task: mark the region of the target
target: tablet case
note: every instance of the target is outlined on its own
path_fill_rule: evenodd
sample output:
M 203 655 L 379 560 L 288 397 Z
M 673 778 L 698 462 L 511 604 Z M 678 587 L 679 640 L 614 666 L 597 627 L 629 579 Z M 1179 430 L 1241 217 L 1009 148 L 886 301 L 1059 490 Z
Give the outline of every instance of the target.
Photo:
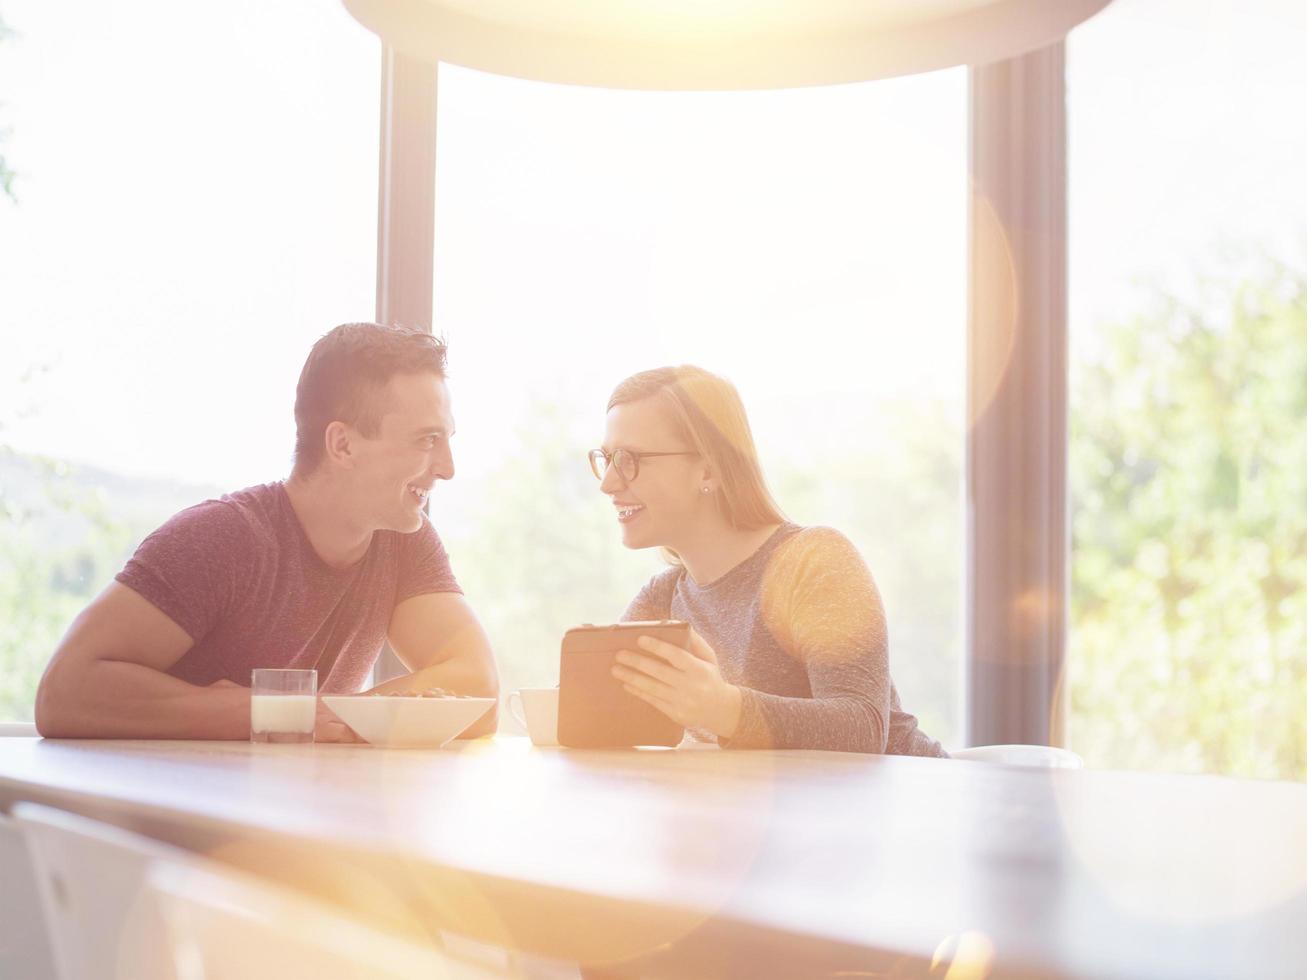
M 688 649 L 689 625 L 678 621 L 658 621 L 595 626 L 589 624 L 566 631 L 561 644 L 558 740 L 561 745 L 577 748 L 613 748 L 646 745 L 675 746 L 681 741 L 685 729 L 651 705 L 626 692 L 621 682 L 611 675 L 617 650 L 625 649 L 639 651 L 635 641 L 642 635 L 654 636 Z

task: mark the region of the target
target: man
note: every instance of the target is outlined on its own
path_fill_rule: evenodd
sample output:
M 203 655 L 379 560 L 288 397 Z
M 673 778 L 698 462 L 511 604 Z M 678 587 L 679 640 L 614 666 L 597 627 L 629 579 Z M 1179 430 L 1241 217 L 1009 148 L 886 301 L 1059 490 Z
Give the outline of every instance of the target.
M 338 326 L 315 343 L 300 375 L 295 404 L 297 434 L 293 470 L 288 480 L 241 490 L 184 510 L 146 538 L 116 578 L 74 621 L 46 669 L 36 696 L 36 724 L 42 735 L 54 737 L 239 739 L 248 738 L 250 670 L 257 667 L 317 668 L 320 693 L 350 693 L 361 690 L 386 638 L 410 673 L 374 689 L 384 694 L 439 688 L 466 695 L 497 696 L 498 679 L 487 637 L 460 591 L 439 538 L 423 512 L 433 484 L 454 477 L 450 441 L 455 429 L 445 377 L 445 344 L 425 332 L 362 323 Z M 316 738 L 327 741 L 354 741 L 357 737 L 319 701 Z M 494 731 L 493 710 L 467 734 Z

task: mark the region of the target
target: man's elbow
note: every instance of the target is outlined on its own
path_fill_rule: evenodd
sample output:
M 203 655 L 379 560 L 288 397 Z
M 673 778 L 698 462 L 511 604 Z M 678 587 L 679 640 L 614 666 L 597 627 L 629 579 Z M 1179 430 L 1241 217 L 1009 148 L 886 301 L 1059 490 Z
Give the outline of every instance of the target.
M 452 689 L 462 696 L 478 698 L 491 698 L 498 699 L 500 689 L 497 676 L 481 676 L 474 679 L 465 679 L 463 683 Z
M 495 699 L 487 712 L 458 737 L 462 739 L 476 738 L 495 734 L 498 726 L 498 718 L 500 683 L 497 667 L 492 654 L 487 650 L 474 679 L 469 684 L 466 693 L 472 696 Z
M 43 737 L 49 738 L 70 737 L 68 694 L 64 691 L 57 671 L 51 669 L 43 676 L 37 690 L 34 706 L 34 720 L 37 731 Z
M 38 733 L 44 738 L 59 738 L 98 737 L 94 724 L 88 723 L 91 711 L 85 699 L 96 689 L 97 677 L 87 678 L 88 671 L 94 673 L 97 661 L 69 652 L 67 645 L 61 645 L 52 657 L 38 685 L 34 703 L 34 720 Z
M 476 696 L 498 698 L 500 694 L 500 681 L 496 665 L 492 656 L 480 672 L 477 685 Z
M 464 693 L 474 696 L 498 698 L 500 691 L 500 682 L 497 663 L 493 651 L 487 643 L 464 661 L 468 688 Z

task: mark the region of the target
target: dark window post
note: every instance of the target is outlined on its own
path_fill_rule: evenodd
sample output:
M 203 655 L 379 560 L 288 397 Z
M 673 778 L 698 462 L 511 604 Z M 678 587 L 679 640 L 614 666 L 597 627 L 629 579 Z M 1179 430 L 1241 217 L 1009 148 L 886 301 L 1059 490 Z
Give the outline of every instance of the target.
M 970 69 L 970 147 L 967 501 L 967 740 L 970 745 L 1007 743 L 1062 744 L 1065 737 L 1064 685 L 1068 550 L 1067 501 L 1067 364 L 1066 131 L 1064 45 L 1059 43 L 1022 56 Z

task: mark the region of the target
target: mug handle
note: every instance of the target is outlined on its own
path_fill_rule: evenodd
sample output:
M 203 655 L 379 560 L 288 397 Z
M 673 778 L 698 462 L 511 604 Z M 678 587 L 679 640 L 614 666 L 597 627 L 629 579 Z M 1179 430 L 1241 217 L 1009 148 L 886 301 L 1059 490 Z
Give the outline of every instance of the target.
M 524 730 L 528 729 L 527 723 L 524 712 L 521 696 L 519 691 L 514 691 L 510 693 L 507 702 L 509 711 L 512 716 Z

